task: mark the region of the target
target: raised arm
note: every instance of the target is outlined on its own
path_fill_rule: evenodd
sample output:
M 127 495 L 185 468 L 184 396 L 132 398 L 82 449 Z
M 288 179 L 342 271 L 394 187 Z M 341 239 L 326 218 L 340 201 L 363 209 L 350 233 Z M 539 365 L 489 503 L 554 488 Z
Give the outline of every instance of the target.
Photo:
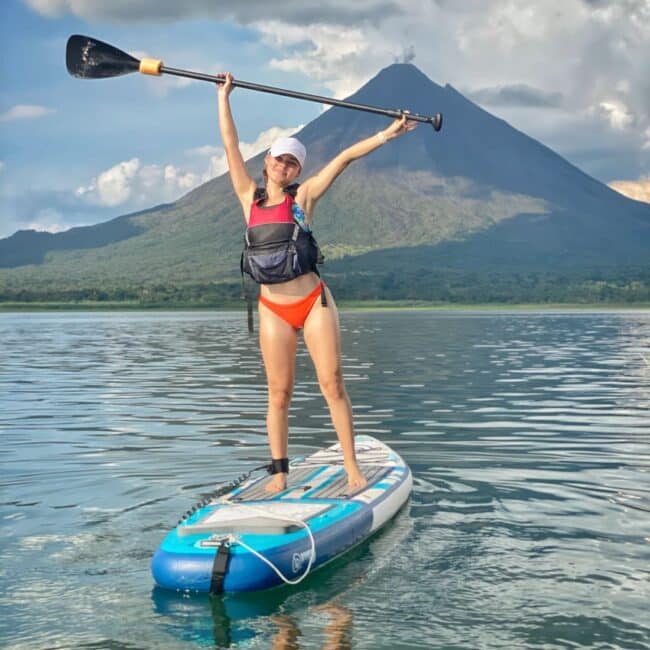
M 233 89 L 232 82 L 233 78 L 230 73 L 226 73 L 226 79 L 224 83 L 218 85 L 218 103 L 219 125 L 221 136 L 227 159 L 231 181 L 235 192 L 241 203 L 246 221 L 248 217 L 248 212 L 253 199 L 255 188 L 255 182 L 249 174 L 239 148 L 239 139 L 230 107 L 229 96 Z
M 342 151 L 328 163 L 316 174 L 303 182 L 298 191 L 297 199 L 310 218 L 315 204 L 329 188 L 337 177 L 345 170 L 350 163 L 370 153 L 387 142 L 417 127 L 417 122 L 408 120 L 408 114 L 406 113 L 399 118 L 392 122 L 386 129 L 358 142 Z

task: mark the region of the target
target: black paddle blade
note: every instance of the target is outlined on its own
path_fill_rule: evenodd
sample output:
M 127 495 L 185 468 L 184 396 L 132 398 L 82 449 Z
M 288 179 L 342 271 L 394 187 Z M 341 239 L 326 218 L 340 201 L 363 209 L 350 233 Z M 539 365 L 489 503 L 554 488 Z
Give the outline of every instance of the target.
M 74 77 L 86 79 L 93 79 L 113 77 L 138 71 L 139 67 L 139 61 L 122 51 L 108 44 L 87 36 L 73 35 L 68 39 L 66 51 L 66 63 L 68 71 Z

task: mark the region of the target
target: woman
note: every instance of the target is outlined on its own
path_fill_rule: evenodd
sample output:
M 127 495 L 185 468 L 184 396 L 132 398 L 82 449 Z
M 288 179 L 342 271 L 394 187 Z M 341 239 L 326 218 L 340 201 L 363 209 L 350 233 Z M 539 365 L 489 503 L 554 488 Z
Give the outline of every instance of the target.
M 340 334 L 337 308 L 329 290 L 321 281 L 317 273 L 318 250 L 309 229 L 316 205 L 338 176 L 351 162 L 368 154 L 385 143 L 415 128 L 417 124 L 404 116 L 396 120 L 384 130 L 345 149 L 315 174 L 296 187 L 294 183 L 303 168 L 306 157 L 305 147 L 296 138 L 281 138 L 274 142 L 264 161 L 265 191 L 261 194 L 246 167 L 239 148 L 239 141 L 229 102 L 233 78 L 229 72 L 218 88 L 219 125 L 234 190 L 241 204 L 247 225 L 244 269 L 260 283 L 259 323 L 261 349 L 268 385 L 267 427 L 272 459 L 272 476 L 266 488 L 271 493 L 286 489 L 288 466 L 288 412 L 293 390 L 298 331 L 302 328 L 305 343 L 314 364 L 320 387 L 327 403 L 342 450 L 350 493 L 359 490 L 366 482 L 355 457 L 352 411 L 342 376 Z M 276 234 L 285 227 L 285 251 L 291 236 L 298 251 L 289 264 L 286 259 L 273 269 L 266 263 L 270 255 L 256 257 L 252 252 L 257 242 L 248 241 L 262 231 L 265 245 L 269 240 L 269 228 Z

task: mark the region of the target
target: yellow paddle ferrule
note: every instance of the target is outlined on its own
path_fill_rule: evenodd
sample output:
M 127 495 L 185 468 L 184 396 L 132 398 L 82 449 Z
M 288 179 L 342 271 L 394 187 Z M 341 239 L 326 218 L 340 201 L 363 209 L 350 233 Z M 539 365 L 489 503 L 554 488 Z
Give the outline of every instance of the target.
M 159 75 L 161 74 L 160 70 L 163 64 L 162 60 L 158 60 L 150 58 L 144 58 L 140 60 L 139 71 L 140 73 L 152 75 Z

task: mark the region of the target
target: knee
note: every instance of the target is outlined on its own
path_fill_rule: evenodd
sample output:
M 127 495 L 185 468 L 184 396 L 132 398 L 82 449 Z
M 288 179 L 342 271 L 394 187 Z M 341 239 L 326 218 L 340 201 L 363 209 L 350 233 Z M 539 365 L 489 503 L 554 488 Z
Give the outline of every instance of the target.
M 291 390 L 289 388 L 279 387 L 269 387 L 268 396 L 269 407 L 278 410 L 288 410 L 290 405 L 292 394 Z
M 341 371 L 337 371 L 331 375 L 320 379 L 319 382 L 322 393 L 327 401 L 344 399 L 346 395 L 344 382 Z

